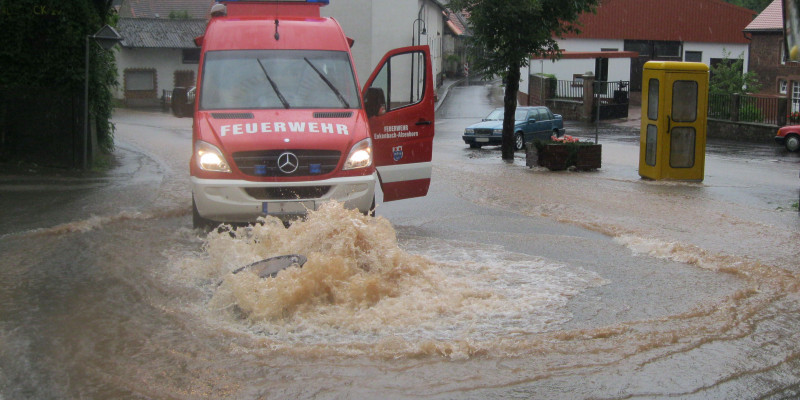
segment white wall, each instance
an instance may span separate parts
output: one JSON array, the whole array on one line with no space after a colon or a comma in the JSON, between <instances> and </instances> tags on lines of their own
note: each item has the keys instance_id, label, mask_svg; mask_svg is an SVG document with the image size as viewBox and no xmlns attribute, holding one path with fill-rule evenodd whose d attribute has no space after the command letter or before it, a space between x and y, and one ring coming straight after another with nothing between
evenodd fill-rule
<instances>
[{"instance_id":1,"label":"white wall","mask_svg":"<svg viewBox=\"0 0 800 400\"><path fill-rule=\"evenodd\" d=\"M555 75L558 80L573 80L573 75L578 74L582 75L588 72L595 73L595 58L588 59L563 59L556 62L549 60L531 60L529 68L524 68L521 72L522 80L520 84L520 90L525 93L528 87L529 74L538 74L542 73ZM629 58L609 58L608 81L629 81L631 63Z\"/></svg>"},{"instance_id":2,"label":"white wall","mask_svg":"<svg viewBox=\"0 0 800 400\"><path fill-rule=\"evenodd\" d=\"M522 81L519 89L524 92L528 86L528 74L536 74L541 73L555 75L558 80L572 80L574 74L583 74L591 70L594 74L595 64L595 59L564 59L554 62L547 60L531 60L530 67L521 71ZM744 59L744 73L748 70L747 61L749 57L749 46L745 44L717 43L684 42L683 46L684 56L686 51L702 51L702 62L710 66L711 58L723 58L723 51L727 51L732 59L737 59L741 53ZM563 51L576 52L596 52L602 49L616 49L620 51L624 51L624 40L584 39L563 39L558 41L560 47ZM630 81L630 58L611 58L609 62L609 81Z\"/></svg>"},{"instance_id":3,"label":"white wall","mask_svg":"<svg viewBox=\"0 0 800 400\"><path fill-rule=\"evenodd\" d=\"M684 56L686 51L702 51L702 62L710 66L710 62L711 58L724 58L723 51L728 52L730 58L736 60L741 54L744 61L744 72L748 71L749 47L747 44L713 43L684 42Z\"/></svg>"},{"instance_id":4,"label":"white wall","mask_svg":"<svg viewBox=\"0 0 800 400\"><path fill-rule=\"evenodd\" d=\"M428 44L431 48L434 76L441 72L441 52L443 28L441 9L428 0L334 0L327 6L321 8L321 15L335 18L342 27L346 35L356 41L352 50L359 81L362 86L386 52L395 48L412 46L412 39L416 45L416 32L421 22L416 22L421 6L423 10L419 16L424 22L427 34L419 36L421 44Z\"/></svg>"},{"instance_id":5,"label":"white wall","mask_svg":"<svg viewBox=\"0 0 800 400\"><path fill-rule=\"evenodd\" d=\"M561 39L557 41L562 51L577 52L592 52L601 51L601 49L615 49L618 51L624 51L624 40L610 39Z\"/></svg>"},{"instance_id":6,"label":"white wall","mask_svg":"<svg viewBox=\"0 0 800 400\"><path fill-rule=\"evenodd\" d=\"M118 79L119 85L115 88L114 95L116 99L124 99L124 70L130 68L156 69L157 79L156 87L157 97L160 98L162 89L172 90L174 83L174 72L178 70L193 70L197 79L198 64L182 64L182 50L178 49L130 49L124 48L119 50L116 58L118 73Z\"/></svg>"}]
</instances>

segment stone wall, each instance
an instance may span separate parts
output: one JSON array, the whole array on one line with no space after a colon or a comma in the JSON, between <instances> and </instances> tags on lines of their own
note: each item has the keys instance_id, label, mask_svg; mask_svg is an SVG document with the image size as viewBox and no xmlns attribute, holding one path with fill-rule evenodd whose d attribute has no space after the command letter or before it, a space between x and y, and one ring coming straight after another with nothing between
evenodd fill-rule
<instances>
[{"instance_id":1,"label":"stone wall","mask_svg":"<svg viewBox=\"0 0 800 400\"><path fill-rule=\"evenodd\" d=\"M564 120L575 121L581 120L581 115L583 108L583 102L579 101L569 100L547 99L546 104L554 114L561 114Z\"/></svg>"},{"instance_id":2,"label":"stone wall","mask_svg":"<svg viewBox=\"0 0 800 400\"><path fill-rule=\"evenodd\" d=\"M712 138L732 140L744 142L763 143L774 143L774 138L778 130L778 126L765 124L725 121L727 120L708 119L707 130L707 137Z\"/></svg>"}]
</instances>

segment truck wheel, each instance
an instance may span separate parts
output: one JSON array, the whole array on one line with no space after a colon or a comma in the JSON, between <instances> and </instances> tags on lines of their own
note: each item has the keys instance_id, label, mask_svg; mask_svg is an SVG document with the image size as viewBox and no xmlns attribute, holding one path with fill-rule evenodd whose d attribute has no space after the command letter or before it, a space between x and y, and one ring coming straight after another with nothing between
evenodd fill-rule
<instances>
[{"instance_id":1,"label":"truck wheel","mask_svg":"<svg viewBox=\"0 0 800 400\"><path fill-rule=\"evenodd\" d=\"M195 203L194 198L192 198L193 224L193 229L200 229L205 231L209 231L217 225L214 222L201 216L198 211Z\"/></svg>"},{"instance_id":2,"label":"truck wheel","mask_svg":"<svg viewBox=\"0 0 800 400\"><path fill-rule=\"evenodd\" d=\"M524 138L522 134L523 133L517 132L514 137L515 141L515 146L516 150L522 150L524 147Z\"/></svg>"},{"instance_id":3,"label":"truck wheel","mask_svg":"<svg viewBox=\"0 0 800 400\"><path fill-rule=\"evenodd\" d=\"M369 209L369 211L363 213L364 215L372 217L375 217L375 211L376 205L375 196L373 195L372 203Z\"/></svg>"},{"instance_id":4,"label":"truck wheel","mask_svg":"<svg viewBox=\"0 0 800 400\"><path fill-rule=\"evenodd\" d=\"M785 146L788 151L792 152L797 151L800 147L800 136L792 134L786 137L785 142Z\"/></svg>"}]
</instances>

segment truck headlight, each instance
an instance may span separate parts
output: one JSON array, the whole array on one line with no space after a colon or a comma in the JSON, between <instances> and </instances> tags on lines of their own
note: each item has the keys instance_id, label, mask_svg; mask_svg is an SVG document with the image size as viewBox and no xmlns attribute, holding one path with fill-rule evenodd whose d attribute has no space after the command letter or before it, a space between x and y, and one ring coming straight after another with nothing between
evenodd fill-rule
<instances>
[{"instance_id":1,"label":"truck headlight","mask_svg":"<svg viewBox=\"0 0 800 400\"><path fill-rule=\"evenodd\" d=\"M368 167L372 165L372 143L370 138L367 138L354 145L351 149L344 165L344 170L358 169Z\"/></svg>"},{"instance_id":2,"label":"truck headlight","mask_svg":"<svg viewBox=\"0 0 800 400\"><path fill-rule=\"evenodd\" d=\"M198 166L201 170L215 172L224 172L229 173L232 171L219 148L206 142L198 140L195 144L195 154Z\"/></svg>"}]
</instances>

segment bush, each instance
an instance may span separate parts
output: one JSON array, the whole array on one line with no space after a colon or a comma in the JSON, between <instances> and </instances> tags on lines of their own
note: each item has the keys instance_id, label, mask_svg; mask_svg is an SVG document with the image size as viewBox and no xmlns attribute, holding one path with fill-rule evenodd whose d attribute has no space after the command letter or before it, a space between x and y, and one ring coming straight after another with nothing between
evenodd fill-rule
<instances>
[{"instance_id":1,"label":"bush","mask_svg":"<svg viewBox=\"0 0 800 400\"><path fill-rule=\"evenodd\" d=\"M0 48L0 87L22 91L35 87L61 90L71 95L78 93L83 94L85 70L85 37L95 33L105 24L115 24L109 10L109 0L18 0L14 1L0 1L0 35L3 39L3 44ZM116 70L113 53L104 50L92 43L90 47L90 70L89 95L90 111L98 123L98 134L101 147L106 150L113 149L112 98L111 86L116 85Z\"/></svg>"}]
</instances>

